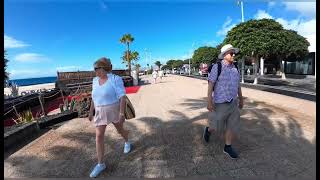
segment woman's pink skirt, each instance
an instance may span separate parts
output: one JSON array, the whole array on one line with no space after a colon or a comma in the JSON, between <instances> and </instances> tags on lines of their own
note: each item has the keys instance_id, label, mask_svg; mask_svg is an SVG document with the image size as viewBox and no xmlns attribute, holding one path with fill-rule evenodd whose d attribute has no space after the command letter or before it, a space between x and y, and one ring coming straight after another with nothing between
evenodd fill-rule
<instances>
[{"instance_id":1,"label":"woman's pink skirt","mask_svg":"<svg viewBox=\"0 0 320 180\"><path fill-rule=\"evenodd\" d=\"M117 123L119 122L120 108L120 104L118 101L117 103L109 105L107 105L99 106L95 107L95 111L94 122L96 127L99 126L103 125L107 125L110 123Z\"/></svg>"}]
</instances>

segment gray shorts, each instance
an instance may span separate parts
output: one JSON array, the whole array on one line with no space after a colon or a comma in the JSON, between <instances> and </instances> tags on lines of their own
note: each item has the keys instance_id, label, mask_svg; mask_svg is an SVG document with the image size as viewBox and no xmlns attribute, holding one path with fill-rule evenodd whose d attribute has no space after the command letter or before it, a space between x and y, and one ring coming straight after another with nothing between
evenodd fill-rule
<instances>
[{"instance_id":1,"label":"gray shorts","mask_svg":"<svg viewBox=\"0 0 320 180\"><path fill-rule=\"evenodd\" d=\"M215 109L213 112L209 112L208 118L209 120L209 124L210 128L213 128L218 135L223 135L226 129L230 130L236 135L238 135L239 131L240 121L240 112L238 106L238 99L234 100L230 103L226 103L216 104L214 105Z\"/></svg>"}]
</instances>

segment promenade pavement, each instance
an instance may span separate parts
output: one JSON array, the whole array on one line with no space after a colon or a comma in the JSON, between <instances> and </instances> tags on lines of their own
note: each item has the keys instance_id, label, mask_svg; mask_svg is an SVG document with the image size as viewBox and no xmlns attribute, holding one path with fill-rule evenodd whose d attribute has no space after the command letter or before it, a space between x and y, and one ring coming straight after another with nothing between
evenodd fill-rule
<instances>
[{"instance_id":1,"label":"promenade pavement","mask_svg":"<svg viewBox=\"0 0 320 180\"><path fill-rule=\"evenodd\" d=\"M126 121L125 127L131 131L130 138L133 143L133 151L127 155L123 154L123 140L112 125L108 126L105 135L105 161L108 168L98 177L126 177L149 178L190 177L220 177L243 178L250 177L315 179L316 169L316 153L315 140L316 118L315 102L247 88L242 89L245 100L244 108L241 112L241 125L240 138L234 142L234 146L240 154L238 159L232 160L222 152L224 144L222 140L213 135L208 144L203 141L202 136L203 128L208 125L206 103L207 81L174 75L170 75L163 78L161 83L152 84L151 76L143 76L142 79L145 83L137 93L128 95L135 108L137 117ZM4 162L4 178L22 177L55 178L61 177L72 178L87 178L96 162L95 139L95 127L85 118L77 118L64 123L61 127L54 128L10 156Z\"/></svg>"}]
</instances>

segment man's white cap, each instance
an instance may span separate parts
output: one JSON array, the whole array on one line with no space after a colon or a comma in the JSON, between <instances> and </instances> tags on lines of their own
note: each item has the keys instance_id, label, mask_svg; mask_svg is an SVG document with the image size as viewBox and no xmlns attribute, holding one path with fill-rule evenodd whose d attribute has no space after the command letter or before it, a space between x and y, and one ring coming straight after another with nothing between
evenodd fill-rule
<instances>
[{"instance_id":1,"label":"man's white cap","mask_svg":"<svg viewBox=\"0 0 320 180\"><path fill-rule=\"evenodd\" d=\"M221 49L221 52L218 56L219 59L223 59L224 57L224 55L227 51L232 50L237 54L239 52L239 48L235 48L230 44L226 44L228 45L224 45Z\"/></svg>"}]
</instances>

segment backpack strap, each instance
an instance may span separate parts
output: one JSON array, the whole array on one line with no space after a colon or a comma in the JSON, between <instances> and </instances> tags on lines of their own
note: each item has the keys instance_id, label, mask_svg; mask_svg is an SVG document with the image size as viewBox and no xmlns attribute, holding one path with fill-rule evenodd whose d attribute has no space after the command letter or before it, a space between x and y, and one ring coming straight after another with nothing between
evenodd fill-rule
<instances>
[{"instance_id":1,"label":"backpack strap","mask_svg":"<svg viewBox=\"0 0 320 180\"><path fill-rule=\"evenodd\" d=\"M216 81L218 81L218 79L221 73L222 66L221 61L219 61L217 62L218 68L218 72Z\"/></svg>"}]
</instances>

